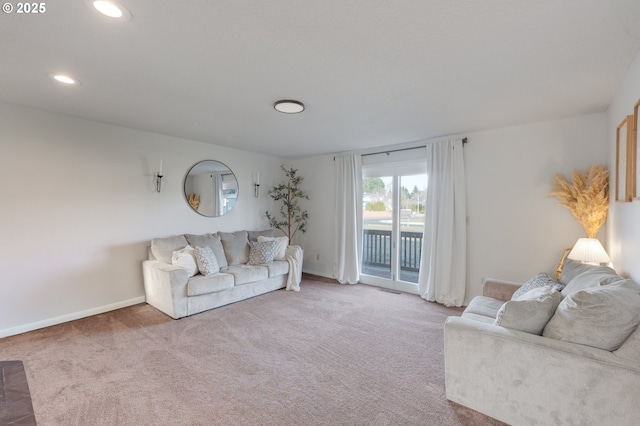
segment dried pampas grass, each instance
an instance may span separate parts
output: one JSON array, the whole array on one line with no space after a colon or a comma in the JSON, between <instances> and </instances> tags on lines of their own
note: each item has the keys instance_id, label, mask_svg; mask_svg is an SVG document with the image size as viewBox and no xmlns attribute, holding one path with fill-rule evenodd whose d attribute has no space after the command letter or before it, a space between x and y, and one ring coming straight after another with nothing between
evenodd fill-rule
<instances>
[{"instance_id":1,"label":"dried pampas grass","mask_svg":"<svg viewBox=\"0 0 640 426\"><path fill-rule=\"evenodd\" d=\"M595 238L598 231L605 222L607 218L609 198L608 169L601 165L596 164L588 167L586 173L574 170L572 177L573 183L569 183L562 174L555 174L552 183L552 188L548 195L556 197L561 205L565 206L584 228L589 238Z\"/></svg>"}]
</instances>

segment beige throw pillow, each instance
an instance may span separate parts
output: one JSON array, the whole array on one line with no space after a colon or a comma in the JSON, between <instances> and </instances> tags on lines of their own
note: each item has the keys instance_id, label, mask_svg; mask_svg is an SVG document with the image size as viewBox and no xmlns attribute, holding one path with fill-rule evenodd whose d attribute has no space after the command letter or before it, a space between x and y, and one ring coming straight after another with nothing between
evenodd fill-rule
<instances>
[{"instance_id":1,"label":"beige throw pillow","mask_svg":"<svg viewBox=\"0 0 640 426\"><path fill-rule=\"evenodd\" d=\"M541 335L549 319L553 316L556 309L561 300L561 296L554 284L541 287L536 287L514 300L508 301L504 303L498 312L494 324L500 326L533 334Z\"/></svg>"}]
</instances>

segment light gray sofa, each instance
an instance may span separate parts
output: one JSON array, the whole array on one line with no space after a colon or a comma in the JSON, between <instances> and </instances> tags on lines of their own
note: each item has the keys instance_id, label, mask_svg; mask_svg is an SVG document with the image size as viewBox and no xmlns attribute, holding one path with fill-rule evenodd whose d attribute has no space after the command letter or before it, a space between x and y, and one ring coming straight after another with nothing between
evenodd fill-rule
<instances>
[{"instance_id":1,"label":"light gray sofa","mask_svg":"<svg viewBox=\"0 0 640 426\"><path fill-rule=\"evenodd\" d=\"M286 287L290 268L288 261L281 258L264 264L249 264L250 245L248 241L257 241L259 236L273 237L273 229L263 231L241 231L230 233L219 232L214 234L194 235L187 234L164 238L153 239L149 251L149 260L143 261L143 272L146 302L175 319L191 315ZM211 249L220 268L219 272L205 276L198 272L192 275L188 268L175 263L174 254L188 247L207 247Z\"/></svg>"},{"instance_id":2,"label":"light gray sofa","mask_svg":"<svg viewBox=\"0 0 640 426\"><path fill-rule=\"evenodd\" d=\"M566 285L558 296L551 284L520 296L522 304L549 302L551 317L538 333L521 331L523 318L502 322L518 305L510 299L520 284L490 279L484 281L483 296L475 297L460 317L449 317L445 324L445 370L446 394L448 399L512 425L640 425L640 326L640 286L615 274L611 268L585 265L567 259L563 267L560 283ZM524 307L524 316L538 322L542 316ZM538 291L537 302L529 302L530 295Z\"/></svg>"}]
</instances>

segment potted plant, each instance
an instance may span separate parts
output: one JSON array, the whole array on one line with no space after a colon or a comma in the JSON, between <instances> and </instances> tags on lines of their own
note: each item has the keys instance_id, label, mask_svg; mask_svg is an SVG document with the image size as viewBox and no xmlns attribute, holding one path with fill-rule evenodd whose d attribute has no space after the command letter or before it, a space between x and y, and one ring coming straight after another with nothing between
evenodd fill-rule
<instances>
[{"instance_id":1,"label":"potted plant","mask_svg":"<svg viewBox=\"0 0 640 426\"><path fill-rule=\"evenodd\" d=\"M298 170L293 168L287 169L282 165L280 166L288 180L275 186L269 190L270 197L275 201L281 203L279 216L268 211L266 213L269 223L272 228L279 229L283 234L287 236L290 244L297 231L305 233L307 224L308 214L307 210L303 210L299 203L300 199L309 199L308 195L301 189L300 185L304 178L297 174Z\"/></svg>"}]
</instances>

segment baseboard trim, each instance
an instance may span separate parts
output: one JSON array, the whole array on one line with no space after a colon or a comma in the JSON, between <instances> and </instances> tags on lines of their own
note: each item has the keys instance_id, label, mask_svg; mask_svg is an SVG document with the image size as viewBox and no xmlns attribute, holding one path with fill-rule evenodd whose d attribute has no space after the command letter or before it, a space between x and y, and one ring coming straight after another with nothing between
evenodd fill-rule
<instances>
[{"instance_id":1,"label":"baseboard trim","mask_svg":"<svg viewBox=\"0 0 640 426\"><path fill-rule=\"evenodd\" d=\"M111 304L73 313L52 318L30 323L7 329L0 330L0 338L7 337L63 323L111 311L145 302L145 297L143 296L138 297Z\"/></svg>"}]
</instances>

